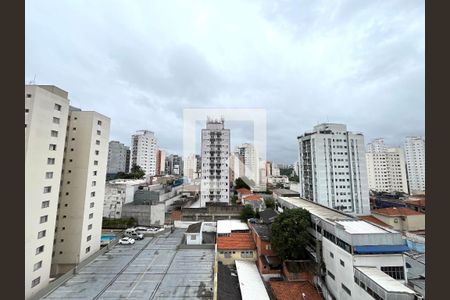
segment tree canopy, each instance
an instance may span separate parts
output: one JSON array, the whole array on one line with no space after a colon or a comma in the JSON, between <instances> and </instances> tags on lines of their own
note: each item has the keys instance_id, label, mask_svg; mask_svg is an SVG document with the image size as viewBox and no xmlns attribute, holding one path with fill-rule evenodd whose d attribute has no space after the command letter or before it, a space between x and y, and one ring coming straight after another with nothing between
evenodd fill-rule
<instances>
[{"instance_id":1,"label":"tree canopy","mask_svg":"<svg viewBox=\"0 0 450 300\"><path fill-rule=\"evenodd\" d=\"M131 167L130 173L118 172L116 177L120 179L140 179L144 177L145 176L145 172L141 169L141 167L135 164L133 164L132 169Z\"/></svg>"},{"instance_id":2,"label":"tree canopy","mask_svg":"<svg viewBox=\"0 0 450 300\"><path fill-rule=\"evenodd\" d=\"M250 189L250 188L245 182L242 178L241 179L240 177L235 180L235 189L244 188Z\"/></svg>"},{"instance_id":3,"label":"tree canopy","mask_svg":"<svg viewBox=\"0 0 450 300\"><path fill-rule=\"evenodd\" d=\"M311 225L310 213L306 210L301 208L296 209L288 209L276 217L271 227L272 238L271 239L271 243L274 249L282 259L292 259L296 260L301 259L308 259L308 255L306 247L311 238L307 230Z\"/></svg>"},{"instance_id":4,"label":"tree canopy","mask_svg":"<svg viewBox=\"0 0 450 300\"><path fill-rule=\"evenodd\" d=\"M275 209L275 201L273 197L267 197L269 198L265 198L264 200L266 208L270 208Z\"/></svg>"},{"instance_id":5,"label":"tree canopy","mask_svg":"<svg viewBox=\"0 0 450 300\"><path fill-rule=\"evenodd\" d=\"M242 221L246 221L251 218L253 218L255 217L255 213L251 205L247 204L248 205L245 205L240 214L240 217Z\"/></svg>"}]
</instances>

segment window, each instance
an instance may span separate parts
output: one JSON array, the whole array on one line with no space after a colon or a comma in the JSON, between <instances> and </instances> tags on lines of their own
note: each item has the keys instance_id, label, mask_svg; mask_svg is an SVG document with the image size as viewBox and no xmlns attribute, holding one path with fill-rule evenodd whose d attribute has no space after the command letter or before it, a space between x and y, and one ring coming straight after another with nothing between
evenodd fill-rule
<instances>
[{"instance_id":1,"label":"window","mask_svg":"<svg viewBox=\"0 0 450 300\"><path fill-rule=\"evenodd\" d=\"M53 123L56 124L60 124L60 118L54 117L53 118Z\"/></svg>"},{"instance_id":2,"label":"window","mask_svg":"<svg viewBox=\"0 0 450 300\"><path fill-rule=\"evenodd\" d=\"M386 267L381 267L381 271L382 271L393 278L399 280L404 280L404 267L402 266L388 266Z\"/></svg>"},{"instance_id":3,"label":"window","mask_svg":"<svg viewBox=\"0 0 450 300\"><path fill-rule=\"evenodd\" d=\"M26 98L31 98L32 96L32 94L26 94Z\"/></svg>"},{"instance_id":4,"label":"window","mask_svg":"<svg viewBox=\"0 0 450 300\"><path fill-rule=\"evenodd\" d=\"M98 161L96 160L94 160L94 165L98 165Z\"/></svg>"},{"instance_id":5,"label":"window","mask_svg":"<svg viewBox=\"0 0 450 300\"><path fill-rule=\"evenodd\" d=\"M41 246L37 248L36 249L36 255L37 255L43 252L44 250L44 245Z\"/></svg>"},{"instance_id":6,"label":"window","mask_svg":"<svg viewBox=\"0 0 450 300\"><path fill-rule=\"evenodd\" d=\"M95 197L95 192L91 192L91 197Z\"/></svg>"},{"instance_id":7,"label":"window","mask_svg":"<svg viewBox=\"0 0 450 300\"><path fill-rule=\"evenodd\" d=\"M43 231L38 232L38 239L42 238L46 236L46 230L41 230Z\"/></svg>"},{"instance_id":8,"label":"window","mask_svg":"<svg viewBox=\"0 0 450 300\"><path fill-rule=\"evenodd\" d=\"M51 191L51 186L48 186L44 187L44 193L50 193Z\"/></svg>"},{"instance_id":9,"label":"window","mask_svg":"<svg viewBox=\"0 0 450 300\"><path fill-rule=\"evenodd\" d=\"M343 260L340 260L340 264L345 267L345 264Z\"/></svg>"},{"instance_id":10,"label":"window","mask_svg":"<svg viewBox=\"0 0 450 300\"><path fill-rule=\"evenodd\" d=\"M249 258L253 257L253 251L241 251L241 254L240 254L242 258Z\"/></svg>"},{"instance_id":11,"label":"window","mask_svg":"<svg viewBox=\"0 0 450 300\"><path fill-rule=\"evenodd\" d=\"M102 125L102 123L99 119L97 123L98 125Z\"/></svg>"},{"instance_id":12,"label":"window","mask_svg":"<svg viewBox=\"0 0 450 300\"><path fill-rule=\"evenodd\" d=\"M331 251L330 253L330 257L334 258L334 255Z\"/></svg>"},{"instance_id":13,"label":"window","mask_svg":"<svg viewBox=\"0 0 450 300\"><path fill-rule=\"evenodd\" d=\"M98 140L96 140L96 145L100 145L100 141Z\"/></svg>"},{"instance_id":14,"label":"window","mask_svg":"<svg viewBox=\"0 0 450 300\"><path fill-rule=\"evenodd\" d=\"M91 239L91 235L87 236L87 241L90 241Z\"/></svg>"},{"instance_id":15,"label":"window","mask_svg":"<svg viewBox=\"0 0 450 300\"><path fill-rule=\"evenodd\" d=\"M95 204L96 203L92 202L90 204L90 208L93 208Z\"/></svg>"},{"instance_id":16,"label":"window","mask_svg":"<svg viewBox=\"0 0 450 300\"><path fill-rule=\"evenodd\" d=\"M341 284L342 289L349 295L351 295L351 291L343 284Z\"/></svg>"},{"instance_id":17,"label":"window","mask_svg":"<svg viewBox=\"0 0 450 300\"><path fill-rule=\"evenodd\" d=\"M224 251L224 257L227 258L231 258L231 251Z\"/></svg>"},{"instance_id":18,"label":"window","mask_svg":"<svg viewBox=\"0 0 450 300\"><path fill-rule=\"evenodd\" d=\"M40 283L40 276L36 278L32 281L31 286L32 288L36 286Z\"/></svg>"},{"instance_id":19,"label":"window","mask_svg":"<svg viewBox=\"0 0 450 300\"><path fill-rule=\"evenodd\" d=\"M46 216L41 216L40 219L40 223L44 223L48 221L48 215L44 215Z\"/></svg>"},{"instance_id":20,"label":"window","mask_svg":"<svg viewBox=\"0 0 450 300\"><path fill-rule=\"evenodd\" d=\"M64 242L64 239L61 239L60 242Z\"/></svg>"},{"instance_id":21,"label":"window","mask_svg":"<svg viewBox=\"0 0 450 300\"><path fill-rule=\"evenodd\" d=\"M58 131L52 130L51 132L51 136L54 137L58 137Z\"/></svg>"},{"instance_id":22,"label":"window","mask_svg":"<svg viewBox=\"0 0 450 300\"><path fill-rule=\"evenodd\" d=\"M56 144L50 144L49 146L49 150L54 151L56 150Z\"/></svg>"},{"instance_id":23,"label":"window","mask_svg":"<svg viewBox=\"0 0 450 300\"><path fill-rule=\"evenodd\" d=\"M95 152L95 155L99 155L99 151L97 149Z\"/></svg>"},{"instance_id":24,"label":"window","mask_svg":"<svg viewBox=\"0 0 450 300\"><path fill-rule=\"evenodd\" d=\"M92 181L92 186L96 186L96 181Z\"/></svg>"},{"instance_id":25,"label":"window","mask_svg":"<svg viewBox=\"0 0 450 300\"><path fill-rule=\"evenodd\" d=\"M48 158L47 164L50 165L54 165L55 163L55 158Z\"/></svg>"},{"instance_id":26,"label":"window","mask_svg":"<svg viewBox=\"0 0 450 300\"><path fill-rule=\"evenodd\" d=\"M93 217L93 213L90 213L89 215L89 219L92 219Z\"/></svg>"},{"instance_id":27,"label":"window","mask_svg":"<svg viewBox=\"0 0 450 300\"><path fill-rule=\"evenodd\" d=\"M97 135L101 135L101 131L99 130L97 130Z\"/></svg>"},{"instance_id":28,"label":"window","mask_svg":"<svg viewBox=\"0 0 450 300\"><path fill-rule=\"evenodd\" d=\"M45 178L48 179L52 179L53 177L53 172L46 172Z\"/></svg>"},{"instance_id":29,"label":"window","mask_svg":"<svg viewBox=\"0 0 450 300\"><path fill-rule=\"evenodd\" d=\"M51 201L43 201L41 205L41 208L45 208L49 207L49 202Z\"/></svg>"},{"instance_id":30,"label":"window","mask_svg":"<svg viewBox=\"0 0 450 300\"><path fill-rule=\"evenodd\" d=\"M90 247L87 247L85 251L85 253L91 252L90 251Z\"/></svg>"},{"instance_id":31,"label":"window","mask_svg":"<svg viewBox=\"0 0 450 300\"><path fill-rule=\"evenodd\" d=\"M333 274L329 271L327 269L327 272L328 276L334 280L335 280L335 278L334 274Z\"/></svg>"},{"instance_id":32,"label":"window","mask_svg":"<svg viewBox=\"0 0 450 300\"><path fill-rule=\"evenodd\" d=\"M88 225L88 230L91 230L93 225L91 224Z\"/></svg>"},{"instance_id":33,"label":"window","mask_svg":"<svg viewBox=\"0 0 450 300\"><path fill-rule=\"evenodd\" d=\"M33 271L35 271L41 268L42 266L42 261L38 261L40 262L35 263L33 269Z\"/></svg>"},{"instance_id":34,"label":"window","mask_svg":"<svg viewBox=\"0 0 450 300\"><path fill-rule=\"evenodd\" d=\"M97 171L93 171L93 176L96 176L97 175Z\"/></svg>"},{"instance_id":35,"label":"window","mask_svg":"<svg viewBox=\"0 0 450 300\"><path fill-rule=\"evenodd\" d=\"M58 111L61 111L62 106L58 104L55 104L54 109Z\"/></svg>"}]
</instances>

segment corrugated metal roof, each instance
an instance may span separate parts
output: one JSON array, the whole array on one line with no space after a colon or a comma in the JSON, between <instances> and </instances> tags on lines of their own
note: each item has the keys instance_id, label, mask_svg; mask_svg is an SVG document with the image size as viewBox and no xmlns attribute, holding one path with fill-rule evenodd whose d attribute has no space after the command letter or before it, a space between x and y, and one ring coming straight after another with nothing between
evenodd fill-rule
<instances>
[{"instance_id":1,"label":"corrugated metal roof","mask_svg":"<svg viewBox=\"0 0 450 300\"><path fill-rule=\"evenodd\" d=\"M351 234L361 234L382 233L386 233L386 230L380 228L372 224L362 220L346 220L344 221L336 221L336 223L341 225L344 226L346 232L350 233Z\"/></svg>"},{"instance_id":2,"label":"corrugated metal roof","mask_svg":"<svg viewBox=\"0 0 450 300\"><path fill-rule=\"evenodd\" d=\"M240 289L241 291L242 300L252 300L256 299L261 300L268 300L270 299L261 277L255 263L250 261L236 260L235 262L238 275Z\"/></svg>"},{"instance_id":3,"label":"corrugated metal roof","mask_svg":"<svg viewBox=\"0 0 450 300\"><path fill-rule=\"evenodd\" d=\"M220 234L224 234L231 233L231 231L242 230L249 230L249 228L247 224L242 222L239 220L218 220L217 223L217 233Z\"/></svg>"},{"instance_id":4,"label":"corrugated metal roof","mask_svg":"<svg viewBox=\"0 0 450 300\"><path fill-rule=\"evenodd\" d=\"M388 292L395 292L402 293L415 294L415 292L400 282L396 280L382 271L375 267L354 267L357 269L376 283L381 287Z\"/></svg>"}]
</instances>

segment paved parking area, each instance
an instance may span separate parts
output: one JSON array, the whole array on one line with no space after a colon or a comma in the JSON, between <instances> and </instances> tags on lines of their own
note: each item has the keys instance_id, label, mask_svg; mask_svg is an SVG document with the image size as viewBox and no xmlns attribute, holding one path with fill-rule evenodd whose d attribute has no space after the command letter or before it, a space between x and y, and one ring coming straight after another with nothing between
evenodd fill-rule
<instances>
[{"instance_id":1,"label":"paved parking area","mask_svg":"<svg viewBox=\"0 0 450 300\"><path fill-rule=\"evenodd\" d=\"M108 252L98 258L78 271L80 272L43 299L212 299L213 293L213 275L214 249L176 249L180 243L185 229L177 229L172 233L167 233L157 237L148 237L131 245L117 245Z\"/></svg>"}]
</instances>

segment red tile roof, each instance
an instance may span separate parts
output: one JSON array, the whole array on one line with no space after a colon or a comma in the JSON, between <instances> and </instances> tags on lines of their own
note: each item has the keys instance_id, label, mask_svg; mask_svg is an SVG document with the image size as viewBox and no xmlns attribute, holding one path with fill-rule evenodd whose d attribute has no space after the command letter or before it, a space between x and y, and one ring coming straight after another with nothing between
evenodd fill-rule
<instances>
[{"instance_id":1,"label":"red tile roof","mask_svg":"<svg viewBox=\"0 0 450 300\"><path fill-rule=\"evenodd\" d=\"M365 221L379 225L383 227L391 228L393 227L371 215L367 215L365 216L360 216L359 218Z\"/></svg>"},{"instance_id":2,"label":"red tile roof","mask_svg":"<svg viewBox=\"0 0 450 300\"><path fill-rule=\"evenodd\" d=\"M232 233L228 236L217 236L217 250L252 250L257 248L255 244L251 233Z\"/></svg>"},{"instance_id":3,"label":"red tile roof","mask_svg":"<svg viewBox=\"0 0 450 300\"><path fill-rule=\"evenodd\" d=\"M318 300L322 299L318 292L313 285L309 282L299 282L277 281L270 281L270 285L275 296L277 300L286 300L299 299Z\"/></svg>"},{"instance_id":4,"label":"red tile roof","mask_svg":"<svg viewBox=\"0 0 450 300\"><path fill-rule=\"evenodd\" d=\"M243 188L239 188L241 189L237 189L236 191L241 194L245 195L247 194L251 194L251 191L249 189Z\"/></svg>"},{"instance_id":5,"label":"red tile roof","mask_svg":"<svg viewBox=\"0 0 450 300\"><path fill-rule=\"evenodd\" d=\"M385 208L372 210L372 213L380 214L390 216L399 216L418 215L423 215L425 214L416 211L409 208L403 207L391 207L389 208Z\"/></svg>"},{"instance_id":6,"label":"red tile roof","mask_svg":"<svg viewBox=\"0 0 450 300\"><path fill-rule=\"evenodd\" d=\"M261 200L262 202L262 197L252 194L244 196L243 195L244 200L251 200L249 201Z\"/></svg>"},{"instance_id":7,"label":"red tile roof","mask_svg":"<svg viewBox=\"0 0 450 300\"><path fill-rule=\"evenodd\" d=\"M421 207L425 207L425 199L412 199L410 200L406 200L405 203L412 205Z\"/></svg>"}]
</instances>

